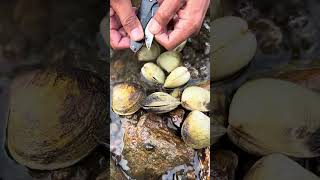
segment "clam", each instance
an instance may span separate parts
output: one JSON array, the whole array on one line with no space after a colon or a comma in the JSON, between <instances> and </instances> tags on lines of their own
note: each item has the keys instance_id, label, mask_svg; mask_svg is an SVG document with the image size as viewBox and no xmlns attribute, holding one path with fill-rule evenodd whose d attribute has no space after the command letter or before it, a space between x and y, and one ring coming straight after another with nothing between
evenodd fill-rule
<instances>
[{"instance_id":1,"label":"clam","mask_svg":"<svg viewBox=\"0 0 320 180\"><path fill-rule=\"evenodd\" d=\"M10 93L9 112L7 128L7 147L11 157L19 163L32 169L49 170L67 167L76 163L92 151L97 145L95 138L96 131L107 118L107 108L108 102L104 82L94 75L85 71L65 69L53 69L37 69L22 73L16 76L13 81L10 88Z\"/></svg>"},{"instance_id":2,"label":"clam","mask_svg":"<svg viewBox=\"0 0 320 180\"><path fill-rule=\"evenodd\" d=\"M181 98L181 102L183 107L189 110L198 110L204 112L205 112L209 111L210 97L210 91L206 90L206 89L196 86L189 86L191 87L187 87L183 92Z\"/></svg>"},{"instance_id":3,"label":"clam","mask_svg":"<svg viewBox=\"0 0 320 180\"><path fill-rule=\"evenodd\" d=\"M121 83L119 84L118 84L113 87L112 96L112 108L114 112L120 115L129 115L133 114L139 110L141 106L141 103L145 97L145 93L142 88L138 85L133 83Z\"/></svg>"},{"instance_id":4,"label":"clam","mask_svg":"<svg viewBox=\"0 0 320 180\"><path fill-rule=\"evenodd\" d=\"M187 42L187 40L184 41L176 47L173 49L173 51L180 52L183 50Z\"/></svg>"},{"instance_id":5,"label":"clam","mask_svg":"<svg viewBox=\"0 0 320 180\"><path fill-rule=\"evenodd\" d=\"M180 105L180 101L173 97L169 94L162 92L157 92L150 94L142 103L142 107L147 110L149 110L156 113L164 113L169 112L176 108Z\"/></svg>"},{"instance_id":6,"label":"clam","mask_svg":"<svg viewBox=\"0 0 320 180\"><path fill-rule=\"evenodd\" d=\"M231 102L229 113L229 119L228 134L231 140L237 145L248 152L260 155L266 155L272 153L281 153L289 156L298 157L314 157L319 156L319 152L320 114L319 107L320 95L313 91L288 81L266 78L247 82L238 89Z\"/></svg>"},{"instance_id":7,"label":"clam","mask_svg":"<svg viewBox=\"0 0 320 180\"><path fill-rule=\"evenodd\" d=\"M299 180L318 180L320 179L316 175L309 171L305 169L296 162L285 156L280 154L271 154L258 160L248 172L244 178L244 180Z\"/></svg>"},{"instance_id":8,"label":"clam","mask_svg":"<svg viewBox=\"0 0 320 180\"><path fill-rule=\"evenodd\" d=\"M167 51L163 53L157 58L157 64L163 69L169 73L175 69L180 65L181 65L181 56L179 52L173 51Z\"/></svg>"},{"instance_id":9,"label":"clam","mask_svg":"<svg viewBox=\"0 0 320 180\"><path fill-rule=\"evenodd\" d=\"M145 64L144 65L141 70L141 72L144 78L150 82L157 84L164 84L165 79L165 75L161 68L156 65L156 64L150 62Z\"/></svg>"},{"instance_id":10,"label":"clam","mask_svg":"<svg viewBox=\"0 0 320 180\"><path fill-rule=\"evenodd\" d=\"M155 41L151 46L149 50L146 46L143 46L137 53L137 59L140 61L152 61L156 59L160 55L160 51L161 51L160 47Z\"/></svg>"},{"instance_id":11,"label":"clam","mask_svg":"<svg viewBox=\"0 0 320 180\"><path fill-rule=\"evenodd\" d=\"M189 72L187 68L185 67L178 67L172 71L169 75L165 81L164 86L166 88L175 88L181 86L185 84L189 81L190 77L191 77Z\"/></svg>"},{"instance_id":12,"label":"clam","mask_svg":"<svg viewBox=\"0 0 320 180\"><path fill-rule=\"evenodd\" d=\"M204 148L209 146L217 140L217 138L213 140L212 138L210 143L210 119L208 116L201 112L197 110L194 111L190 112L187 117L183 123L181 131L182 138L187 145L195 149L199 149ZM214 128L214 129L219 131L222 129ZM218 137L215 135L218 135L218 131L214 136L214 137ZM219 137L221 137L222 136L220 132L219 133Z\"/></svg>"},{"instance_id":13,"label":"clam","mask_svg":"<svg viewBox=\"0 0 320 180\"><path fill-rule=\"evenodd\" d=\"M226 17L218 18L212 22L211 27L214 27L212 33L213 40L215 44L213 47L213 52L211 66L211 80L220 80L237 72L248 64L251 60L255 54L257 47L257 41L255 35L248 29L248 25L246 21L238 17L228 16Z\"/></svg>"}]
</instances>

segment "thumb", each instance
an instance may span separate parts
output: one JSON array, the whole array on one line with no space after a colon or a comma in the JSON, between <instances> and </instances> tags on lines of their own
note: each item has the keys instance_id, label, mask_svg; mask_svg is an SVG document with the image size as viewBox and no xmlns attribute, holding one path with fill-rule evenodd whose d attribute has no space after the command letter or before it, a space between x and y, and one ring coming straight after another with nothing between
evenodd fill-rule
<instances>
[{"instance_id":1,"label":"thumb","mask_svg":"<svg viewBox=\"0 0 320 180\"><path fill-rule=\"evenodd\" d=\"M112 0L111 2L111 6L114 10L118 16L123 27L127 34L129 34L130 38L135 41L138 41L144 38L144 35L142 27L140 22L136 15L135 11L132 6L131 1L132 0Z\"/></svg>"},{"instance_id":2,"label":"thumb","mask_svg":"<svg viewBox=\"0 0 320 180\"><path fill-rule=\"evenodd\" d=\"M176 13L184 4L185 0L164 0L160 6L154 17L151 20L149 29L151 33L156 34L160 33L160 31L162 31L172 19Z\"/></svg>"}]
</instances>

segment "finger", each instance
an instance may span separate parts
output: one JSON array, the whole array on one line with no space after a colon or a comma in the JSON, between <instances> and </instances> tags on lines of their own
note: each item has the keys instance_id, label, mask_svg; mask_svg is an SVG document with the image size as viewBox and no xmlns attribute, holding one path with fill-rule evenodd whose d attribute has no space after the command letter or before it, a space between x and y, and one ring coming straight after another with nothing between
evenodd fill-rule
<instances>
[{"instance_id":1,"label":"finger","mask_svg":"<svg viewBox=\"0 0 320 180\"><path fill-rule=\"evenodd\" d=\"M126 37L124 36L128 36L124 29L122 28L120 28L118 32L119 32L121 36Z\"/></svg>"},{"instance_id":2,"label":"finger","mask_svg":"<svg viewBox=\"0 0 320 180\"><path fill-rule=\"evenodd\" d=\"M174 30L157 34L156 36L155 34L155 39L164 47L168 50L172 50L173 49L184 41L193 34L196 30L196 28L191 27L190 22L186 20L179 20L177 24L175 25Z\"/></svg>"},{"instance_id":3,"label":"finger","mask_svg":"<svg viewBox=\"0 0 320 180\"><path fill-rule=\"evenodd\" d=\"M183 6L185 1L183 0L164 0L160 6L154 17L151 19L150 24L149 31L154 34L158 34L160 32L165 29L165 28L169 22L180 8Z\"/></svg>"},{"instance_id":4,"label":"finger","mask_svg":"<svg viewBox=\"0 0 320 180\"><path fill-rule=\"evenodd\" d=\"M122 27L121 23L119 19L115 14L114 16L110 16L110 29L118 30L121 26Z\"/></svg>"},{"instance_id":5,"label":"finger","mask_svg":"<svg viewBox=\"0 0 320 180\"><path fill-rule=\"evenodd\" d=\"M113 16L115 13L113 9L111 8L110 7L109 16Z\"/></svg>"},{"instance_id":6,"label":"finger","mask_svg":"<svg viewBox=\"0 0 320 180\"><path fill-rule=\"evenodd\" d=\"M121 35L118 31L114 30L110 30L110 44L113 49L122 49L129 48L129 45L130 41L129 37L125 37L121 36Z\"/></svg>"},{"instance_id":7,"label":"finger","mask_svg":"<svg viewBox=\"0 0 320 180\"><path fill-rule=\"evenodd\" d=\"M129 34L131 39L135 41L139 41L139 40L143 39L144 35L142 27L140 22L136 15L135 11L133 10L132 5L130 0L111 0L111 6L118 16L120 20L122 25L127 33Z\"/></svg>"}]
</instances>

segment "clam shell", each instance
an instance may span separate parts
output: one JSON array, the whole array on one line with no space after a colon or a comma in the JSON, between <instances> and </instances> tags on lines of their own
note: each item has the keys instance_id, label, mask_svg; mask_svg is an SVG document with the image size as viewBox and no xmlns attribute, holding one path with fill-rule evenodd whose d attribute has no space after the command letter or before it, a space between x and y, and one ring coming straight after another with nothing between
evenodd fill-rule
<instances>
[{"instance_id":1,"label":"clam shell","mask_svg":"<svg viewBox=\"0 0 320 180\"><path fill-rule=\"evenodd\" d=\"M107 108L108 101L104 84L100 79L85 71L69 70L45 69L47 70L34 70L23 73L14 78L10 88L10 95L9 112L7 130L7 145L9 153L18 163L33 169L48 170L63 168L74 164L83 158L96 147L97 143L95 139L96 131L107 118Z\"/></svg>"},{"instance_id":2,"label":"clam shell","mask_svg":"<svg viewBox=\"0 0 320 180\"><path fill-rule=\"evenodd\" d=\"M258 160L254 165L248 172L244 178L244 180L298 180L319 180L319 177L304 168L294 161L283 155L279 154L271 154Z\"/></svg>"},{"instance_id":3,"label":"clam shell","mask_svg":"<svg viewBox=\"0 0 320 180\"><path fill-rule=\"evenodd\" d=\"M169 51L162 53L157 59L157 64L163 69L169 73L175 69L180 65L181 65L181 57L180 53L179 53L175 51Z\"/></svg>"},{"instance_id":4,"label":"clam shell","mask_svg":"<svg viewBox=\"0 0 320 180\"><path fill-rule=\"evenodd\" d=\"M153 43L150 48L149 50L146 46L143 46L137 53L137 59L140 61L152 61L156 59L157 59L157 58L160 54L161 49L160 48L158 44L157 43Z\"/></svg>"},{"instance_id":5,"label":"clam shell","mask_svg":"<svg viewBox=\"0 0 320 180\"><path fill-rule=\"evenodd\" d=\"M195 110L195 111L190 112L187 117L183 123L181 131L182 138L187 145L195 149L199 149L207 147L211 145L210 142L210 118L206 115L199 111Z\"/></svg>"},{"instance_id":6,"label":"clam shell","mask_svg":"<svg viewBox=\"0 0 320 180\"><path fill-rule=\"evenodd\" d=\"M213 40L215 42L215 46L213 48L213 52L211 66L211 80L219 80L231 75L237 72L244 67L251 61L255 54L257 47L257 41L255 35L249 31L247 22L238 17L228 16L227 17L219 18L212 22L211 27L215 27L212 32Z\"/></svg>"},{"instance_id":7,"label":"clam shell","mask_svg":"<svg viewBox=\"0 0 320 180\"><path fill-rule=\"evenodd\" d=\"M147 80L152 83L159 84L164 84L165 79L165 75L161 68L156 65L156 64L150 62L145 64L144 65L141 70L141 72L144 78Z\"/></svg>"},{"instance_id":8,"label":"clam shell","mask_svg":"<svg viewBox=\"0 0 320 180\"><path fill-rule=\"evenodd\" d=\"M198 110L204 112L205 112L209 111L210 97L210 91L207 90L203 88L195 86L189 86L191 87L187 87L183 92L181 98L181 102L183 107L189 110Z\"/></svg>"},{"instance_id":9,"label":"clam shell","mask_svg":"<svg viewBox=\"0 0 320 180\"><path fill-rule=\"evenodd\" d=\"M172 71L169 75L165 81L164 86L166 88L175 88L181 86L185 84L189 81L190 77L191 77L189 72L187 68L185 67L178 67Z\"/></svg>"},{"instance_id":10,"label":"clam shell","mask_svg":"<svg viewBox=\"0 0 320 180\"><path fill-rule=\"evenodd\" d=\"M320 128L320 114L319 107L320 97L318 93L293 83L286 81L274 79L258 79L247 83L240 87L234 96L230 105L229 118L228 134L231 140L237 145L248 152L260 155L266 155L272 153L281 153L289 156L300 157L312 157L319 156L320 150L319 138Z\"/></svg>"},{"instance_id":11,"label":"clam shell","mask_svg":"<svg viewBox=\"0 0 320 180\"><path fill-rule=\"evenodd\" d=\"M149 110L156 113L164 113L169 112L176 108L180 105L180 101L173 97L169 94L162 92L155 92L148 96L142 103L142 107L147 110Z\"/></svg>"},{"instance_id":12,"label":"clam shell","mask_svg":"<svg viewBox=\"0 0 320 180\"><path fill-rule=\"evenodd\" d=\"M139 110L141 106L141 103L145 97L145 93L142 88L138 85L133 83L121 83L119 84L118 84L113 87L112 96L112 108L114 112L120 115L129 115L133 114Z\"/></svg>"},{"instance_id":13,"label":"clam shell","mask_svg":"<svg viewBox=\"0 0 320 180\"><path fill-rule=\"evenodd\" d=\"M176 47L173 49L173 51L180 52L183 50L187 42L187 40L184 41Z\"/></svg>"}]
</instances>

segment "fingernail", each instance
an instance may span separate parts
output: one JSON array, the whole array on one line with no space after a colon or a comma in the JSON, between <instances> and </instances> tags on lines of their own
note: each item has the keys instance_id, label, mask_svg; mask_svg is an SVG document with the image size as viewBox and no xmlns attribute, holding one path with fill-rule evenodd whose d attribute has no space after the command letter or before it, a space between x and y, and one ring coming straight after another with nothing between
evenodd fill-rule
<instances>
[{"instance_id":1,"label":"fingernail","mask_svg":"<svg viewBox=\"0 0 320 180\"><path fill-rule=\"evenodd\" d=\"M131 32L131 36L130 36L132 40L137 41L141 40L142 38L143 40L143 35L144 37L143 33L140 28L134 28Z\"/></svg>"},{"instance_id":2,"label":"fingernail","mask_svg":"<svg viewBox=\"0 0 320 180\"><path fill-rule=\"evenodd\" d=\"M149 27L149 31L154 34L158 34L160 32L161 28L160 24L156 21L156 20L152 19L150 21Z\"/></svg>"}]
</instances>

